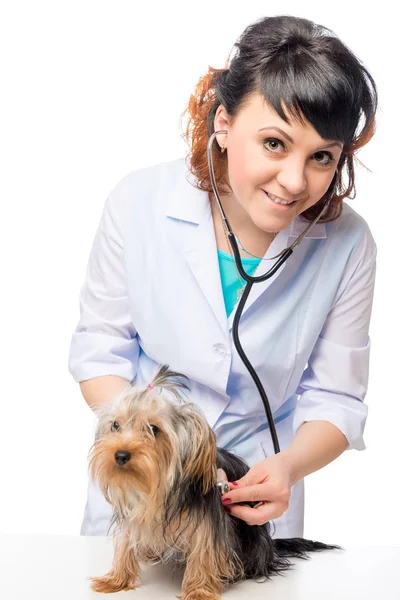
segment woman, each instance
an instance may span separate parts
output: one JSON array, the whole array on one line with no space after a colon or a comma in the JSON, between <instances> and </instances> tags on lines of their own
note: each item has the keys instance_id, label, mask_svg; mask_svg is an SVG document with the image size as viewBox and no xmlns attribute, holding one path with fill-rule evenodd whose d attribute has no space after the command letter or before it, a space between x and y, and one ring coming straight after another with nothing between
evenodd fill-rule
<instances>
[{"instance_id":1,"label":"woman","mask_svg":"<svg viewBox=\"0 0 400 600\"><path fill-rule=\"evenodd\" d=\"M90 407L97 408L133 382L145 386L162 363L190 379L190 399L200 405L216 435L218 445L242 456L252 468L223 498L233 516L257 525L273 520L275 537L302 537L304 521L304 477L326 465L348 449L364 450L363 434L367 412L364 401L367 389L370 342L368 333L373 297L377 247L366 222L343 200L354 196L354 153L374 136L377 93L374 80L353 53L330 31L305 19L280 16L261 19L245 29L235 46L237 51L225 70L211 70L200 81L188 104L189 119L186 134L191 149L187 157L133 172L124 177L108 197L90 255L86 278L80 294L81 317L71 341L69 368ZM207 159L207 142L216 131L212 152L215 176L224 211L240 243L242 260L247 272L261 276L273 264L270 259L289 246L326 207L326 211L273 277L253 287L240 320L240 340L268 395L282 452L275 455L262 401L232 342L232 321L244 282L237 272L211 185ZM108 535L112 509L90 480L82 535ZM237 503L261 501L257 509Z\"/></svg>"}]
</instances>

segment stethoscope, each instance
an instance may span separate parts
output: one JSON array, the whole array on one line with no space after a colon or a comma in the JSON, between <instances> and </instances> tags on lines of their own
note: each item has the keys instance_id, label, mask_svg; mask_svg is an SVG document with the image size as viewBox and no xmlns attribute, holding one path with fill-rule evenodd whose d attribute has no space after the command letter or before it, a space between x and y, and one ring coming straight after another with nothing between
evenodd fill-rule
<instances>
[{"instance_id":1,"label":"stethoscope","mask_svg":"<svg viewBox=\"0 0 400 600\"><path fill-rule=\"evenodd\" d=\"M254 368L251 364L243 350L239 338L238 330L240 318L247 299L250 293L253 283L263 282L270 278L292 254L295 247L300 243L307 233L326 211L330 202L329 198L323 209L314 221L311 222L306 228L296 239L291 246L283 250L275 256L268 259L271 260L278 258L276 262L266 274L255 277L248 275L243 268L237 242L224 212L222 206L216 185L212 161L212 144L214 139L217 134L229 133L227 130L220 130L213 133L209 139L207 149L207 156L211 182L215 197L221 214L222 222L227 234L228 239L234 255L236 266L240 275L246 282L245 288L240 298L233 321L232 332L235 347L239 355L250 374L260 394L265 410L272 438L275 454L279 453L280 449L275 426L271 410L267 396L259 378Z\"/></svg>"}]
</instances>

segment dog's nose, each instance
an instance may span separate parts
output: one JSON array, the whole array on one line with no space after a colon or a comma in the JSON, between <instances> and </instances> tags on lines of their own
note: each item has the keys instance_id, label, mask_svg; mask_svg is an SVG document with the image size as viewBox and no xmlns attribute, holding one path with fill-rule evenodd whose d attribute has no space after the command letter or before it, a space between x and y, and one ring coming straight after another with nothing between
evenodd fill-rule
<instances>
[{"instance_id":1,"label":"dog's nose","mask_svg":"<svg viewBox=\"0 0 400 600\"><path fill-rule=\"evenodd\" d=\"M124 465L129 461L131 456L129 452L127 451L117 451L115 454L115 461L119 464L117 465L122 466Z\"/></svg>"}]
</instances>

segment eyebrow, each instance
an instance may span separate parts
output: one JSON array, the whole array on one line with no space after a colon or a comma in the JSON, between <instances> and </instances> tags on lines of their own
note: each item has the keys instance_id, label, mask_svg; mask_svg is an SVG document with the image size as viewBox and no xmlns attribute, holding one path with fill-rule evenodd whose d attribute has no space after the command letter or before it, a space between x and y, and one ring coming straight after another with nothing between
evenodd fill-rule
<instances>
[{"instance_id":1,"label":"eyebrow","mask_svg":"<svg viewBox=\"0 0 400 600\"><path fill-rule=\"evenodd\" d=\"M290 142L293 144L294 142L292 138L285 132L280 128L275 126L268 126L260 129L258 131L270 130L274 130L278 131L282 135ZM341 143L336 141L329 144L322 146L321 149L324 148L329 148L334 146L338 146L341 150L343 145L339 144Z\"/></svg>"}]
</instances>

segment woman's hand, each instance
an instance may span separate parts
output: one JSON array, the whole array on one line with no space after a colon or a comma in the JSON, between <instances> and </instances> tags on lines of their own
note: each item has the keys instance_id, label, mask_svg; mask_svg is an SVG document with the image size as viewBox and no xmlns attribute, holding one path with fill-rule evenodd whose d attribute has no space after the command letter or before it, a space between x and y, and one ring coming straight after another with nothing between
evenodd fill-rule
<instances>
[{"instance_id":1,"label":"woman's hand","mask_svg":"<svg viewBox=\"0 0 400 600\"><path fill-rule=\"evenodd\" d=\"M250 525L261 525L280 516L288 509L291 490L293 483L289 461L284 454L278 453L257 463L248 471L246 475L233 484L229 481L230 491L220 497L223 505L229 507L230 514L245 521ZM244 506L236 503L260 501L254 507ZM231 502L225 502L229 498Z\"/></svg>"}]
</instances>

